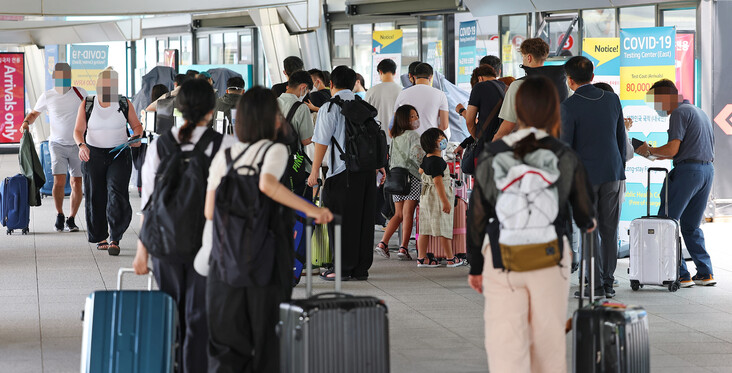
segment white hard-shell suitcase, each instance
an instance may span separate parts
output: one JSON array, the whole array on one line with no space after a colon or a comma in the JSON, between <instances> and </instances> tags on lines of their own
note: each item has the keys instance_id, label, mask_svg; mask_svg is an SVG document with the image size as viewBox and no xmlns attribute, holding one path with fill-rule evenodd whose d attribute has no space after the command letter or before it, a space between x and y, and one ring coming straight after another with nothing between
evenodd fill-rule
<instances>
[{"instance_id":1,"label":"white hard-shell suitcase","mask_svg":"<svg viewBox=\"0 0 732 373\"><path fill-rule=\"evenodd\" d=\"M653 285L668 286L669 291L674 292L680 287L679 278L679 269L681 262L681 248L680 229L678 221L668 217L668 182L666 184L665 216L656 215L652 216L650 212L650 173L656 171L665 172L668 177L668 170L664 168L648 168L647 216L632 220L629 228L630 244L630 262L628 272L632 290L636 291L644 285Z\"/></svg>"}]
</instances>

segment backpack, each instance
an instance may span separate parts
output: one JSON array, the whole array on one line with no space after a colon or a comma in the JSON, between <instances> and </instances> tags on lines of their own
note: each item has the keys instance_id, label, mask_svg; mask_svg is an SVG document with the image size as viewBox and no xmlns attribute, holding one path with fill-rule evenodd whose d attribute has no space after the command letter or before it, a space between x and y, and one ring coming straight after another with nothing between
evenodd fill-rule
<instances>
[{"instance_id":1,"label":"backpack","mask_svg":"<svg viewBox=\"0 0 732 373\"><path fill-rule=\"evenodd\" d=\"M312 160L306 155L298 134L292 122L294 116L299 108L303 103L297 100L290 109L285 119L290 128L291 132L288 141L289 156L287 166L283 178L283 182L291 191L295 191L298 187L305 183L309 175L306 168L306 163L312 165Z\"/></svg>"},{"instance_id":2,"label":"backpack","mask_svg":"<svg viewBox=\"0 0 732 373\"><path fill-rule=\"evenodd\" d=\"M348 172L373 171L387 166L387 149L386 134L376 120L377 110L357 95L354 100L345 101L336 95L327 102L333 103L328 107L329 112L335 104L341 108L341 113L345 118L345 150L333 136L331 140L340 153L340 157L345 163ZM331 167L335 165L335 152L331 151Z\"/></svg>"},{"instance_id":3,"label":"backpack","mask_svg":"<svg viewBox=\"0 0 732 373\"><path fill-rule=\"evenodd\" d=\"M204 209L208 175L211 159L221 146L223 136L212 130L206 130L192 150L183 151L170 130L157 140L157 150L161 161L156 174L156 181L153 193L143 210L144 219L140 234L140 239L146 247L150 254L158 258L179 258L185 261L193 260L202 244L202 235L205 222ZM210 157L204 153L212 142L213 149Z\"/></svg>"},{"instance_id":4,"label":"backpack","mask_svg":"<svg viewBox=\"0 0 732 373\"><path fill-rule=\"evenodd\" d=\"M498 145L493 144L489 147L493 149L504 147L496 153L492 161L493 177L498 192L495 207L496 217L500 228L499 241L500 252L504 269L520 272L540 269L560 264L562 256L559 229L557 225L560 209L557 189L555 184L559 177L558 158L552 150L541 148L527 154L521 159L516 159L512 148L502 141L497 141Z\"/></svg>"},{"instance_id":5,"label":"backpack","mask_svg":"<svg viewBox=\"0 0 732 373\"><path fill-rule=\"evenodd\" d=\"M129 103L127 97L120 95L119 98L119 107L118 112L121 112L124 116L127 124L129 122L128 116L129 112ZM85 99L85 110L87 126L93 110L94 106L94 101L96 96L87 96ZM126 128L127 136L131 135L130 131ZM86 139L86 130L84 136Z\"/></svg>"},{"instance_id":6,"label":"backpack","mask_svg":"<svg viewBox=\"0 0 732 373\"><path fill-rule=\"evenodd\" d=\"M211 258L212 264L221 280L233 287L265 286L272 282L275 269L275 259L278 245L276 231L272 221L282 219L277 212L277 204L259 190L260 171L266 155L273 144L260 146L254 158L255 163L262 153L261 159L257 165L252 164L235 167L237 161L252 149L252 144L248 146L233 160L230 148L225 150L226 162L228 166L225 175L216 191L214 217L214 227ZM290 283L292 276L292 262L288 263ZM244 176L238 172L243 169L249 171ZM288 246L291 253L293 246Z\"/></svg>"},{"instance_id":7,"label":"backpack","mask_svg":"<svg viewBox=\"0 0 732 373\"><path fill-rule=\"evenodd\" d=\"M171 95L169 91L165 96L157 100L156 107L156 113L155 132L159 134L167 132L174 126L175 122L174 112L176 105L176 97Z\"/></svg>"},{"instance_id":8,"label":"backpack","mask_svg":"<svg viewBox=\"0 0 732 373\"><path fill-rule=\"evenodd\" d=\"M522 66L526 73L526 76L546 76L553 82L558 91L560 104L569 96L569 89L566 80L566 74L563 65L557 65L555 66L544 66L532 68L526 66Z\"/></svg>"}]
</instances>

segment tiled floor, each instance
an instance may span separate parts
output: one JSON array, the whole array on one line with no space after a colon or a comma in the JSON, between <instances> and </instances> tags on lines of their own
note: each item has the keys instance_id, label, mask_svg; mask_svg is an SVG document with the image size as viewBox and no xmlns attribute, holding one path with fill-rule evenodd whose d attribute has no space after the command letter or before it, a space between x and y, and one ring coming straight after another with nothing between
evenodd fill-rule
<instances>
[{"instance_id":1,"label":"tiled floor","mask_svg":"<svg viewBox=\"0 0 732 373\"><path fill-rule=\"evenodd\" d=\"M51 198L45 198L41 207L31 209L31 234L24 236L17 233L11 236L0 235L0 372L73 372L79 369L82 324L79 318L85 298L93 290L115 288L117 268L131 266L138 223L137 215L123 242L120 257L111 257L86 242L84 233L55 233L52 229L54 214ZM482 297L467 287L466 280L467 268L418 270L414 264L375 257L369 282L344 282L344 290L351 293L372 295L384 299L389 309L392 372L487 372L483 345ZM617 288L619 301L643 305L650 313L652 364L654 372L732 372L732 253L728 250L732 225L717 223L704 226L719 285L712 288L693 288L671 293L662 288L646 288L634 293L630 289L626 279L627 259L620 260L617 273L621 286ZM0 154L0 177L17 173L17 154ZM132 278L125 284L135 288L145 288L144 278ZM315 291L331 290L332 284L315 279ZM298 286L294 296L302 298L304 290ZM570 311L576 308L576 300L568 299ZM139 211L139 199L132 198L133 207ZM85 219L81 215L76 221L84 229ZM381 234L377 229L377 242Z\"/></svg>"}]
</instances>

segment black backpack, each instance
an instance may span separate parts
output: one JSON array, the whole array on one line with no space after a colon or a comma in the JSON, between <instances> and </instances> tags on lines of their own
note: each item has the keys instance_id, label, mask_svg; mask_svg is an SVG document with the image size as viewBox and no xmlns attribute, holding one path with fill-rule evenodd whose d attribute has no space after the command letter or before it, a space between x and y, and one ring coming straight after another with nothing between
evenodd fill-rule
<instances>
[{"instance_id":1,"label":"black backpack","mask_svg":"<svg viewBox=\"0 0 732 373\"><path fill-rule=\"evenodd\" d=\"M343 100L337 96L329 100L331 104L328 109L330 111L334 105L339 106L346 122L345 133L345 151L333 136L332 142L341 154L340 158L344 161L348 172L373 171L387 166L387 148L386 135L376 120L377 109L356 95L354 100ZM335 152L331 151L331 168L335 164L334 157Z\"/></svg>"},{"instance_id":2,"label":"black backpack","mask_svg":"<svg viewBox=\"0 0 732 373\"><path fill-rule=\"evenodd\" d=\"M263 151L261 159L257 165L252 164L235 167L237 161L251 149L251 144L232 160L231 149L224 150L228 168L216 191L211 262L221 280L234 287L264 286L270 284L274 278L275 262L277 247L277 236L273 231L273 220L280 220L276 203L259 190L260 171L266 155L273 144L260 146L254 158L254 163ZM241 175L239 170L245 170L247 174ZM293 263L289 263L290 277Z\"/></svg>"},{"instance_id":3,"label":"black backpack","mask_svg":"<svg viewBox=\"0 0 732 373\"><path fill-rule=\"evenodd\" d=\"M156 115L155 132L161 134L167 132L174 126L175 122L174 111L176 107L176 96L172 96L168 93L164 96L157 100L156 107Z\"/></svg>"},{"instance_id":4,"label":"black backpack","mask_svg":"<svg viewBox=\"0 0 732 373\"><path fill-rule=\"evenodd\" d=\"M305 153L300 137L295 128L292 124L292 120L296 112L303 103L297 100L290 109L285 119L290 128L290 132L284 141L289 150L289 154L287 166L282 181L291 191L295 191L298 187L305 183L309 175L306 171L306 164L312 165L312 161Z\"/></svg>"},{"instance_id":5,"label":"black backpack","mask_svg":"<svg viewBox=\"0 0 732 373\"><path fill-rule=\"evenodd\" d=\"M129 103L127 97L120 95L119 98L119 107L118 112L121 112L124 116L127 122L129 122L128 116L129 110ZM94 108L94 104L95 96L87 96L85 99L85 109L87 124Z\"/></svg>"},{"instance_id":6,"label":"black backpack","mask_svg":"<svg viewBox=\"0 0 732 373\"><path fill-rule=\"evenodd\" d=\"M566 74L563 65L557 65L555 66L544 66L533 68L525 66L521 66L525 71L527 76L546 76L553 82L558 91L560 104L569 96L569 91L566 80Z\"/></svg>"},{"instance_id":7,"label":"black backpack","mask_svg":"<svg viewBox=\"0 0 732 373\"><path fill-rule=\"evenodd\" d=\"M193 150L183 151L170 130L158 138L157 149L161 161L156 174L156 184L152 195L143 210L144 219L140 234L140 239L146 247L150 254L158 258L178 258L186 261L193 260L202 244L202 235L205 222L204 209L208 175L211 159L221 146L223 136L209 129L200 138ZM210 157L204 153L212 142L213 149Z\"/></svg>"}]
</instances>

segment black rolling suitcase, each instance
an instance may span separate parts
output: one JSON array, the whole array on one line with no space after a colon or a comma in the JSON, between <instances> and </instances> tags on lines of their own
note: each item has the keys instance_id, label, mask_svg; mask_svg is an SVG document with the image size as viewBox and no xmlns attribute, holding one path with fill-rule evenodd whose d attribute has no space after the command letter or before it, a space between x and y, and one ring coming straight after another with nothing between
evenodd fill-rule
<instances>
[{"instance_id":1,"label":"black rolling suitcase","mask_svg":"<svg viewBox=\"0 0 732 373\"><path fill-rule=\"evenodd\" d=\"M609 301L594 302L594 266L595 236L591 234L586 234L583 240L585 253L582 257L587 259L580 266L580 280L584 283L584 267L590 267L589 288L591 301L587 308L583 306L583 296L580 297L578 310L575 311L572 322L573 336L573 373L643 373L650 372L650 359L648 315L643 308ZM584 290L581 283L580 292Z\"/></svg>"},{"instance_id":2,"label":"black rolling suitcase","mask_svg":"<svg viewBox=\"0 0 732 373\"><path fill-rule=\"evenodd\" d=\"M311 239L313 235L313 221L309 218L306 225L306 298L280 304L280 321L277 327L277 332L280 339L280 372L285 373L301 372L306 373L381 373L390 371L387 309L383 301L373 297L348 295L341 292L341 232L340 219L336 222L335 237L335 254L336 292L319 294L312 297L312 278Z\"/></svg>"}]
</instances>

